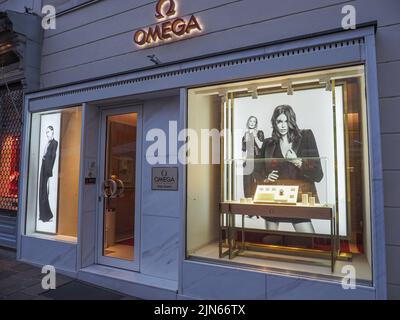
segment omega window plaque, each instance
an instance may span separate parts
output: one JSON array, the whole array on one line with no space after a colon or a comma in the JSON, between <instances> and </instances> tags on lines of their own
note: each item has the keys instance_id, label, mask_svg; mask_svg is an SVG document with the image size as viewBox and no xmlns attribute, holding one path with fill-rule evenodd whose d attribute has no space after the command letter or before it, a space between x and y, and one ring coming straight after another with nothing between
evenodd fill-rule
<instances>
[{"instance_id":1,"label":"omega window plaque","mask_svg":"<svg viewBox=\"0 0 400 320\"><path fill-rule=\"evenodd\" d=\"M157 191L178 191L178 167L152 167L152 190Z\"/></svg>"}]
</instances>

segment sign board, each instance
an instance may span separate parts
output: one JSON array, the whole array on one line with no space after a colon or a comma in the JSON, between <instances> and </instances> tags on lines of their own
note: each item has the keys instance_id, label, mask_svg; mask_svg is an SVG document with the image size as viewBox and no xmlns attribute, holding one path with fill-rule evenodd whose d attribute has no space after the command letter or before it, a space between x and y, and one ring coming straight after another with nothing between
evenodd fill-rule
<instances>
[{"instance_id":1,"label":"sign board","mask_svg":"<svg viewBox=\"0 0 400 320\"><path fill-rule=\"evenodd\" d=\"M179 17L178 14L176 0L158 0L156 4L156 12L155 16L159 23L153 26L137 30L134 35L134 41L140 48L159 43L163 43L180 39L203 32L203 28L196 15L192 15L189 17Z\"/></svg>"},{"instance_id":2,"label":"sign board","mask_svg":"<svg viewBox=\"0 0 400 320\"><path fill-rule=\"evenodd\" d=\"M165 191L178 191L178 168L176 167L153 167L152 170L152 190Z\"/></svg>"},{"instance_id":3,"label":"sign board","mask_svg":"<svg viewBox=\"0 0 400 320\"><path fill-rule=\"evenodd\" d=\"M86 164L85 169L85 184L96 184L97 167L97 163L95 159L88 159L85 164Z\"/></svg>"}]
</instances>

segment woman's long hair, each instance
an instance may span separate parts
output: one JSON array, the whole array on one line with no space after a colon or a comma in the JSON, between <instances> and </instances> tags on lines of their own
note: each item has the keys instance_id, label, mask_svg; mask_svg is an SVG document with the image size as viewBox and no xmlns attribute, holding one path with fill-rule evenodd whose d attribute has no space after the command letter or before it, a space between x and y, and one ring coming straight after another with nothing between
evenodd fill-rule
<instances>
[{"instance_id":1,"label":"woman's long hair","mask_svg":"<svg viewBox=\"0 0 400 320\"><path fill-rule=\"evenodd\" d=\"M256 124L254 128L255 129L259 128L258 127L258 121L257 117L253 116L250 116L247 121L246 124L246 128L249 129L250 129L249 124L250 120L253 119L255 120Z\"/></svg>"},{"instance_id":2,"label":"woman's long hair","mask_svg":"<svg viewBox=\"0 0 400 320\"><path fill-rule=\"evenodd\" d=\"M301 136L301 132L297 125L296 119L296 115L291 106L289 105L280 105L275 108L273 115L271 119L272 126L273 128L272 137L275 142L278 142L282 137L279 131L277 124L277 119L282 113L287 117L288 127L288 140L290 144L298 140Z\"/></svg>"}]
</instances>

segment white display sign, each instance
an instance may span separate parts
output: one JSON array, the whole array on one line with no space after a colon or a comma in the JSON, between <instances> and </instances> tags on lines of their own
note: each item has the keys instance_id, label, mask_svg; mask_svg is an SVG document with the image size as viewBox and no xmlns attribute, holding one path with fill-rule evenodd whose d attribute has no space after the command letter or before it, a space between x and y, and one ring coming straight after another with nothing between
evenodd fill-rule
<instances>
[{"instance_id":1,"label":"white display sign","mask_svg":"<svg viewBox=\"0 0 400 320\"><path fill-rule=\"evenodd\" d=\"M87 159L85 163L85 184L96 184L97 170L97 163L96 159Z\"/></svg>"},{"instance_id":2,"label":"white display sign","mask_svg":"<svg viewBox=\"0 0 400 320\"><path fill-rule=\"evenodd\" d=\"M267 185L258 185L256 191L254 198L254 203L279 203L292 204L296 204L298 196L299 186L287 186L273 185L275 186Z\"/></svg>"},{"instance_id":3,"label":"white display sign","mask_svg":"<svg viewBox=\"0 0 400 320\"><path fill-rule=\"evenodd\" d=\"M59 188L58 184L59 166L60 133L61 127L61 113L45 114L41 116L40 127L39 154L38 191L37 205L36 224L36 232L52 234L56 234L57 230L58 193Z\"/></svg>"}]
</instances>

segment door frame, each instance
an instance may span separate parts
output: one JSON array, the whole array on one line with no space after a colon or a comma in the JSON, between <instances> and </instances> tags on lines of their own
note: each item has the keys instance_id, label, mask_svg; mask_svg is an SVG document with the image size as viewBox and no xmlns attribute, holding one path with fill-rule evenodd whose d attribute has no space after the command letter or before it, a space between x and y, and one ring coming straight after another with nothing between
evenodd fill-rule
<instances>
[{"instance_id":1,"label":"door frame","mask_svg":"<svg viewBox=\"0 0 400 320\"><path fill-rule=\"evenodd\" d=\"M109 106L105 107L99 107L100 120L99 150L98 156L99 170L99 179L97 186L98 206L96 212L97 215L96 220L96 263L102 265L139 272L140 268L141 242L141 199L142 185L141 187L142 173L143 129L143 106L133 104L114 108ZM134 261L129 261L111 257L105 257L103 254L104 220L104 199L101 187L105 177L106 154L107 116L119 115L128 113L137 113L136 157L135 180L135 209L134 232Z\"/></svg>"}]
</instances>

